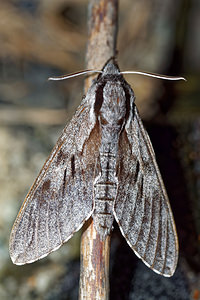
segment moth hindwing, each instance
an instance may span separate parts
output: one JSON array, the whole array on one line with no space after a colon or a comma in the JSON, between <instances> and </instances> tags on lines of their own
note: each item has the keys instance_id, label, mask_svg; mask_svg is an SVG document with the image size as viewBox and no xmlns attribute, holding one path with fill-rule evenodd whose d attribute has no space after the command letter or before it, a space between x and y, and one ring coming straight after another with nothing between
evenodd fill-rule
<instances>
[{"instance_id":1,"label":"moth hindwing","mask_svg":"<svg viewBox=\"0 0 200 300\"><path fill-rule=\"evenodd\" d=\"M134 92L124 79L116 63L111 59L104 67L101 74L97 78L82 101L70 123L64 129L58 141L27 196L13 226L10 239L10 254L13 262L18 265L32 262L42 258L58 248L72 236L74 232L78 231L87 219L92 216L95 227L102 240L110 233L114 218L118 223L121 231L126 240L135 253L145 264L156 272L165 276L170 276L175 272L178 256L178 241L172 213L166 192L156 161L154 152L149 137L143 126L134 102Z\"/></svg>"}]
</instances>

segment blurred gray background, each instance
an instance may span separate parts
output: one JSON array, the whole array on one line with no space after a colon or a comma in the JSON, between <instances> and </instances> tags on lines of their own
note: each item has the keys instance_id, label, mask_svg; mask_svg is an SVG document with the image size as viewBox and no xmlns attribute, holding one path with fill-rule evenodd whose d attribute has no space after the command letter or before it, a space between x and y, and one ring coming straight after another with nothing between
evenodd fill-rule
<instances>
[{"instance_id":1,"label":"blurred gray background","mask_svg":"<svg viewBox=\"0 0 200 300\"><path fill-rule=\"evenodd\" d=\"M75 78L60 82L48 82L46 78L84 69L87 38L87 9L88 1L84 0L0 0L0 299L78 299L79 263L79 247L80 231L71 240L57 251L41 261L21 267L13 265L8 254L8 244L11 227L24 198L66 123L71 117L82 98L84 77ZM130 74L126 78L136 93L136 103L153 143L161 171L169 196L177 227L180 245L180 258L177 270L173 278L163 278L151 271L138 260L119 232L116 223L111 242L111 268L110 273L111 299L200 299L200 121L200 76L200 0L121 0L119 10L118 59L121 70L141 70L166 74L186 76L187 82L169 82Z\"/></svg>"}]
</instances>

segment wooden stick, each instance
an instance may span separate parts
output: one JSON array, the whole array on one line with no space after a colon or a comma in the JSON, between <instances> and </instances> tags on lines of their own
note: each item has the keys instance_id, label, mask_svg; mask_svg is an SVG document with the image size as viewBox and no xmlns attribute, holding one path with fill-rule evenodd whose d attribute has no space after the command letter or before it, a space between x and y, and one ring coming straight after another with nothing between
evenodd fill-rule
<instances>
[{"instance_id":1,"label":"wooden stick","mask_svg":"<svg viewBox=\"0 0 200 300\"><path fill-rule=\"evenodd\" d=\"M88 11L88 34L89 32L86 59L86 63L87 69L101 69L109 58L116 55L116 49L118 14L118 0L90 0ZM86 81L85 86L86 91L90 85L92 81L92 75Z\"/></svg>"},{"instance_id":2,"label":"wooden stick","mask_svg":"<svg viewBox=\"0 0 200 300\"><path fill-rule=\"evenodd\" d=\"M81 242L81 259L80 278L80 282L79 299L84 300L88 299L103 300L109 300L109 266L110 244L110 236L107 236L105 240L101 242L99 235L96 230L92 218L87 225L82 235Z\"/></svg>"},{"instance_id":3,"label":"wooden stick","mask_svg":"<svg viewBox=\"0 0 200 300\"><path fill-rule=\"evenodd\" d=\"M85 225L81 240L81 258L80 279L79 300L109 300L109 266L110 244L110 236L106 237L105 241L101 241L100 237L95 228L91 218ZM118 0L91 0L89 6L89 38L86 57L87 65L87 69L101 69L108 59L116 54L117 19L118 13ZM92 79L91 77L86 80L85 87L85 92L91 84Z\"/></svg>"}]
</instances>

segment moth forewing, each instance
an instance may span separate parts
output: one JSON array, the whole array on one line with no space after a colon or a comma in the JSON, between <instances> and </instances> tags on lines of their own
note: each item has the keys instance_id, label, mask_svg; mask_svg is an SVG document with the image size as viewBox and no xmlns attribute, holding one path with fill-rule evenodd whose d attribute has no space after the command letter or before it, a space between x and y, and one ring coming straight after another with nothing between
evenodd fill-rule
<instances>
[{"instance_id":1,"label":"moth forewing","mask_svg":"<svg viewBox=\"0 0 200 300\"><path fill-rule=\"evenodd\" d=\"M174 221L168 199L155 158L154 152L149 138L143 126L134 103L134 93L123 77L116 62L112 59L107 62L88 92L68 126L64 129L62 134L26 198L12 229L10 240L10 254L14 263L19 264L29 263L41 258L58 248L72 236L91 215L93 219L95 227L102 240L111 232L114 216L117 221L121 231L130 246L146 265L156 272L165 276L171 276L176 268L178 253L178 243Z\"/></svg>"},{"instance_id":2,"label":"moth forewing","mask_svg":"<svg viewBox=\"0 0 200 300\"><path fill-rule=\"evenodd\" d=\"M121 147L120 169L118 193L114 209L114 214L122 233L126 239L129 245L134 251L138 257L142 259L145 264L157 273L168 277L173 275L177 264L178 254L178 242L175 225L168 198L155 158L155 155L150 140L146 131L143 126L137 111L135 106L132 120L122 136ZM125 138L129 145L125 145Z\"/></svg>"},{"instance_id":3,"label":"moth forewing","mask_svg":"<svg viewBox=\"0 0 200 300\"><path fill-rule=\"evenodd\" d=\"M57 143L49 157L45 163L39 175L35 181L22 206L11 231L10 242L10 253L12 262L19 265L32 262L44 257L57 249L73 235L92 214L93 202L91 191L93 188L93 180L95 169L95 160L98 154L99 138L98 128L95 125L95 118L90 116L91 112L92 101L94 101L93 93L91 88L69 124L64 129ZM90 135L93 139L88 139ZM87 182L87 187L84 183Z\"/></svg>"}]
</instances>

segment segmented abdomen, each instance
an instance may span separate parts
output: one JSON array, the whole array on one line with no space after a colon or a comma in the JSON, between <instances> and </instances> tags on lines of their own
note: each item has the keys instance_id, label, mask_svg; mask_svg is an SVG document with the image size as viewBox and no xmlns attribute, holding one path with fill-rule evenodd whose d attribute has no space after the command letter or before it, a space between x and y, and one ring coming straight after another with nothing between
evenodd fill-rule
<instances>
[{"instance_id":1,"label":"segmented abdomen","mask_svg":"<svg viewBox=\"0 0 200 300\"><path fill-rule=\"evenodd\" d=\"M94 208L93 217L95 226L97 231L100 235L103 241L106 235L110 233L112 227L113 219L113 214L114 202L116 198L117 192L118 181L115 175L116 171L116 157L113 153L107 152L100 152L100 166L101 170L99 174L96 178L94 184Z\"/></svg>"}]
</instances>

